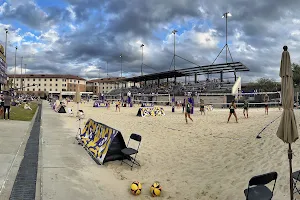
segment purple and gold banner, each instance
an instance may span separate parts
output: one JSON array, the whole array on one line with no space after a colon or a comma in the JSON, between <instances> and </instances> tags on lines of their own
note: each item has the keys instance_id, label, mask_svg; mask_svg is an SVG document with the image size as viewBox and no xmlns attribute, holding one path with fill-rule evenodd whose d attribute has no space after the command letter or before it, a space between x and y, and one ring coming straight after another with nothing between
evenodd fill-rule
<instances>
[{"instance_id":1,"label":"purple and gold banner","mask_svg":"<svg viewBox=\"0 0 300 200\"><path fill-rule=\"evenodd\" d=\"M7 76L6 72L7 68L6 64L6 60L2 52L0 52L0 84L6 84L7 80Z\"/></svg>"}]
</instances>

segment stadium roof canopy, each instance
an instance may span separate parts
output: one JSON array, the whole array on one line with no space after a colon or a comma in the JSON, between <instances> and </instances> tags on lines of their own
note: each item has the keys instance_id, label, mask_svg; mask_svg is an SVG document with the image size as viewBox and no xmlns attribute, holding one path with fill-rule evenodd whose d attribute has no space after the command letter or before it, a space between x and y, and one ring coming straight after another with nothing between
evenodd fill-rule
<instances>
[{"instance_id":1,"label":"stadium roof canopy","mask_svg":"<svg viewBox=\"0 0 300 200\"><path fill-rule=\"evenodd\" d=\"M170 78L179 77L191 76L196 74L199 75L210 74L214 74L223 72L224 73L228 73L236 71L237 72L250 71L245 65L240 62L230 62L232 63L227 63L208 65L200 66L189 68L175 70L171 70L163 72L156 73L139 76L128 78L123 79L123 81L139 82L144 81L162 79Z\"/></svg>"}]
</instances>

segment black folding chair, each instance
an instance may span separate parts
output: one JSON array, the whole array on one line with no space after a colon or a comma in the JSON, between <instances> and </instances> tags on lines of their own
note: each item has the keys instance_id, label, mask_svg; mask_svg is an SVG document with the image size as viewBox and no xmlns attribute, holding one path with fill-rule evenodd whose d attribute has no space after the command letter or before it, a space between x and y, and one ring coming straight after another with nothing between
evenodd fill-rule
<instances>
[{"instance_id":1,"label":"black folding chair","mask_svg":"<svg viewBox=\"0 0 300 200\"><path fill-rule=\"evenodd\" d=\"M293 181L293 186L294 184L293 189L294 193L296 193L300 194L300 191L297 187L297 182L299 182L300 180L300 170L292 173Z\"/></svg>"},{"instance_id":2,"label":"black folding chair","mask_svg":"<svg viewBox=\"0 0 300 200\"><path fill-rule=\"evenodd\" d=\"M122 149L121 151L123 154L123 158L121 162L121 166L123 162L130 166L131 166L131 171L134 164L140 166L139 162L136 161L136 156L137 156L140 145L142 138L140 135L133 133L130 136L130 137L127 144L127 148ZM136 149L129 147L129 143L131 139L136 141L138 142L138 146L137 149ZM125 159L129 159L131 163L131 164L128 163L123 160ZM135 155L133 158L132 155Z\"/></svg>"},{"instance_id":3,"label":"black folding chair","mask_svg":"<svg viewBox=\"0 0 300 200\"><path fill-rule=\"evenodd\" d=\"M248 188L244 190L244 193L246 197L246 200L271 200L273 196L273 193L278 175L277 172L272 172L265 174L256 176L251 178L248 185ZM272 181L274 181L274 183L272 191L268 188L269 187L264 186Z\"/></svg>"}]
</instances>

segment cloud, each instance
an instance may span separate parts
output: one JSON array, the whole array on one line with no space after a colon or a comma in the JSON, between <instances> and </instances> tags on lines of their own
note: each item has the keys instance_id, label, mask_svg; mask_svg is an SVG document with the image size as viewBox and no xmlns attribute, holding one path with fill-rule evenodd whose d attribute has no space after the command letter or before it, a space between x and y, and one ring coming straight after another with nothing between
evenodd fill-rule
<instances>
[{"instance_id":1,"label":"cloud","mask_svg":"<svg viewBox=\"0 0 300 200\"><path fill-rule=\"evenodd\" d=\"M174 37L171 31L177 28L176 41L176 54L199 65L211 64L220 52L225 43L225 19L221 18L222 14L228 11L232 12L232 17L228 19L228 35L229 49L234 61L240 61L252 71L240 74L246 82L257 77L269 77L279 80L278 75L282 49L283 45L288 45L291 55L292 62L300 62L300 57L297 53L300 47L300 33L297 27L300 23L297 9L300 5L300 1L292 0L286 2L277 0L257 1L259 0L248 1L232 0L228 5L228 1L220 0L212 1L176 0L153 0L147 1L133 0L129 1L121 0L66 0L66 5L43 6L33 1L24 1L10 0L0 5L0 19L7 20L0 25L0 29L9 28L8 66L14 68L14 46L18 45L18 65L20 65L20 55L23 57L32 73L69 73L91 78L96 78L100 75L106 78L106 63L108 63L108 71L111 76L120 76L121 62L119 55L123 54L122 65L123 73L129 76L140 74L142 58L140 45L144 43L144 73L151 73L173 69L172 61L173 57ZM197 66L176 56L176 68L184 68ZM226 62L225 49L216 61L216 63ZM5 33L0 31L0 42L5 42ZM234 76L228 73L227 77ZM24 24L20 28L18 24ZM230 54L227 60L231 60Z\"/></svg>"},{"instance_id":2,"label":"cloud","mask_svg":"<svg viewBox=\"0 0 300 200\"><path fill-rule=\"evenodd\" d=\"M22 4L23 3L18 3L17 5L5 3L2 6L2 11L0 17L0 19L13 19L19 21L24 24L32 28L38 29L51 23L48 19L48 17L47 13L42 10L37 4L32 1L27 1L26 3Z\"/></svg>"}]
</instances>

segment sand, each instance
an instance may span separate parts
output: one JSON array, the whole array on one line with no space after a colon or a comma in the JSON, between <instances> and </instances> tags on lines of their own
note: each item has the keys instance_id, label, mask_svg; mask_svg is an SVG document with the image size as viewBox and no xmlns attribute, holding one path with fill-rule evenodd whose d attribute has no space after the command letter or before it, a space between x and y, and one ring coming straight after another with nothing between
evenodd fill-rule
<instances>
[{"instance_id":1,"label":"sand","mask_svg":"<svg viewBox=\"0 0 300 200\"><path fill-rule=\"evenodd\" d=\"M86 178L90 178L100 184L108 194L101 194L102 199L152 199L149 194L149 187L155 181L159 181L163 188L160 199L172 199L176 200L191 199L208 200L212 199L225 200L236 200L245 199L243 192L252 176L274 171L279 174L276 185L273 199L278 200L289 199L289 177L287 151L288 145L283 143L276 135L280 117L261 133L262 139L256 139L256 135L268 124L283 113L276 108L269 108L269 115L264 115L264 109L249 108L249 119L244 119L241 108L236 111L239 118L239 123L235 123L234 117L227 125L228 109L217 109L207 112L206 116L200 116L199 107L191 117L195 120L186 124L181 109L177 109L175 113L171 113L171 107L164 107L167 116L155 117L137 117L138 105L132 108L121 108L121 112L116 112L113 104L110 109L102 108L93 108L92 103L80 104L80 109L84 110L86 117L83 121L91 118L121 131L126 144L131 133L137 133L142 135L142 143L137 158L142 167L136 167L131 171L127 165L120 165L120 161L107 162L104 166L93 165L90 170L82 169L82 173ZM144 189L139 197L133 197L128 191L131 182L136 180L140 181ZM293 161L293 170L300 170L300 163L299 154L300 150L299 141L291 145L295 155ZM77 126L76 119L65 115L60 115L66 127L72 129L76 132ZM294 110L298 123L300 117L299 110ZM68 107L72 107L75 111L77 106L70 102Z\"/></svg>"}]
</instances>

